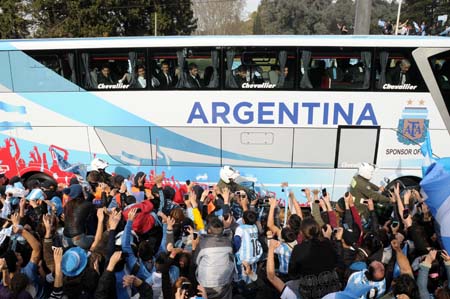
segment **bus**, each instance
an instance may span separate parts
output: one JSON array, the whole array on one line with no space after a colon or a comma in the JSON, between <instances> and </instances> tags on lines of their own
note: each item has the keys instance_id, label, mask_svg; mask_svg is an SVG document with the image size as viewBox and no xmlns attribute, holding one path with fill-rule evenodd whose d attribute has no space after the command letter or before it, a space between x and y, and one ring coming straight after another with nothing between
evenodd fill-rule
<instances>
[{"instance_id":1,"label":"bus","mask_svg":"<svg viewBox=\"0 0 450 299\"><path fill-rule=\"evenodd\" d=\"M421 176L422 157L420 147L428 136L432 141L433 153L439 157L450 156L450 39L434 37L388 36L175 36L171 37L129 37L10 40L0 40L0 172L9 177L18 175L25 179L53 180L59 183L68 183L75 169L89 171L90 162L97 157L109 163L108 172L128 176L139 171L147 172L150 184L158 173L165 173L164 183L177 188L187 180L205 185L219 181L219 168L229 164L255 184L279 193L281 181L288 181L297 194L303 188L326 188L334 200L344 194L360 162L369 162L378 166L373 182L400 181L406 186L417 185Z\"/></svg>"}]
</instances>

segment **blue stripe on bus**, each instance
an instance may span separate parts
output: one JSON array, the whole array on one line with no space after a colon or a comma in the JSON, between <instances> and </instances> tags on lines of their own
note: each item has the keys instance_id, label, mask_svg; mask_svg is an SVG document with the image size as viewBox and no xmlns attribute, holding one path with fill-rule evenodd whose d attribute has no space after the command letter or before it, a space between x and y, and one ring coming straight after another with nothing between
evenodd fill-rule
<instances>
[{"instance_id":1,"label":"blue stripe on bus","mask_svg":"<svg viewBox=\"0 0 450 299\"><path fill-rule=\"evenodd\" d=\"M50 93L20 93L21 96L29 100L50 110L87 125L95 127L103 127L100 129L132 139L148 143L148 140L142 140L142 136L138 137L126 135L126 132L117 132L117 119L120 118L120 123L126 123L128 127L139 126L154 126L156 125L138 116L120 108L88 92L82 92L64 93L64 99L61 99L61 93ZM289 166L291 162L258 158L226 151L222 151L219 149L182 136L165 128L160 128L160 132L163 137L159 141L157 145L177 149L181 142L193 152L199 154L236 160L283 165Z\"/></svg>"}]
</instances>

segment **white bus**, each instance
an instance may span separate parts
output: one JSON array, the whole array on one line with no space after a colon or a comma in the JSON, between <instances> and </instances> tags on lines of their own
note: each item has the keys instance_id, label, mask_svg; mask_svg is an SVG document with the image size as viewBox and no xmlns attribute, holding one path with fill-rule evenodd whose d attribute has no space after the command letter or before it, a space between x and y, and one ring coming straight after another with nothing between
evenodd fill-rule
<instances>
[{"instance_id":1,"label":"white bus","mask_svg":"<svg viewBox=\"0 0 450 299\"><path fill-rule=\"evenodd\" d=\"M70 166L79 164L88 165L95 156L109 162L108 172L126 175L140 170L148 173L151 181L155 173L166 173L166 184L175 185L188 179L203 184L219 181L219 168L229 164L240 170L241 174L279 193L279 181L288 181L295 187L327 188L335 200L344 193L360 161L377 164L376 183L388 175L391 180L400 179L407 185L415 185L420 179L422 157L419 147L429 133L437 156L450 156L450 39L433 37L351 36L203 36L199 37L158 37L0 40L0 173L65 182L71 178Z\"/></svg>"}]
</instances>

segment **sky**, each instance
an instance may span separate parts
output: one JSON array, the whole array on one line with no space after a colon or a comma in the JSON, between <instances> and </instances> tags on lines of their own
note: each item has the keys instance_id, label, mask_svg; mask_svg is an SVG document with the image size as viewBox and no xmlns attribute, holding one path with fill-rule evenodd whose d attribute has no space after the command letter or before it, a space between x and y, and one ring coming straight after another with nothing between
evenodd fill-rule
<instances>
[{"instance_id":1,"label":"sky","mask_svg":"<svg viewBox=\"0 0 450 299\"><path fill-rule=\"evenodd\" d=\"M246 0L246 11L249 13L257 10L257 8L260 2L260 0Z\"/></svg>"}]
</instances>

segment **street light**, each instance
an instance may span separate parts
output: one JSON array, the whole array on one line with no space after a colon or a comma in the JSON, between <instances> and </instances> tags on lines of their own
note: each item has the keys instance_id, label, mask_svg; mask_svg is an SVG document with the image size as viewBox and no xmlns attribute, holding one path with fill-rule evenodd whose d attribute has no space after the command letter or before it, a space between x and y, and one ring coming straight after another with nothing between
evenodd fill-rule
<instances>
[{"instance_id":1,"label":"street light","mask_svg":"<svg viewBox=\"0 0 450 299\"><path fill-rule=\"evenodd\" d=\"M399 0L399 4L398 9L397 18L395 31L395 35L398 35L399 24L400 20L400 16L401 10L402 0Z\"/></svg>"}]
</instances>

